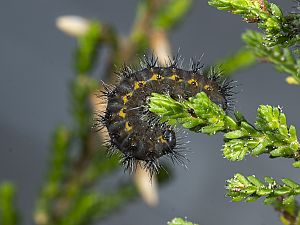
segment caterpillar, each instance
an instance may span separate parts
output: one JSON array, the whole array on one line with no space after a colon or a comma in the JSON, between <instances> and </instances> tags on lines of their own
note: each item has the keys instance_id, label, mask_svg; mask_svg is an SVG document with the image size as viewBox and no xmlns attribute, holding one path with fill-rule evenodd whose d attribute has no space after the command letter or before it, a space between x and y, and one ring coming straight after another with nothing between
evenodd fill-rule
<instances>
[{"instance_id":1,"label":"caterpillar","mask_svg":"<svg viewBox=\"0 0 300 225\"><path fill-rule=\"evenodd\" d=\"M221 79L218 71L212 68L209 72L203 72L200 61L192 60L190 69L186 70L181 66L182 60L177 56L169 61L166 66L159 65L155 56L147 57L145 56L141 61L141 68L137 70L125 65L117 74L119 75L119 80L116 85L111 86L104 83L104 90L101 96L105 97L107 101L106 109L104 113L98 115L96 119L99 129L106 127L109 135L110 139L107 143L109 152L118 152L122 154L121 162L127 170L133 170L138 163L142 163L145 168L152 174L158 171L160 167L159 159L163 156L167 156L171 157L172 161L182 162L186 157L180 151L174 128L165 123L161 123L158 116L149 111L148 106L149 98L153 92L168 95L176 100L185 99L194 96L203 90L213 102L217 104L225 110L228 110L231 106L232 87L231 82Z\"/></svg>"}]
</instances>

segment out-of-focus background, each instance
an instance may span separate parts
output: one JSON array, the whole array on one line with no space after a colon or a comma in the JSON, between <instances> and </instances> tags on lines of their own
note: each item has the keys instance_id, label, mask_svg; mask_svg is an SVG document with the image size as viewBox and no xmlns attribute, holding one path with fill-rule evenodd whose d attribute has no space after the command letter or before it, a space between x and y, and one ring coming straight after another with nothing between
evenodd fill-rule
<instances>
[{"instance_id":1,"label":"out-of-focus background","mask_svg":"<svg viewBox=\"0 0 300 225\"><path fill-rule=\"evenodd\" d=\"M58 123L70 123L69 82L75 74L72 68L72 57L74 52L75 40L65 35L55 27L55 19L59 16L69 14L78 15L88 18L95 18L114 25L120 35L127 35L134 20L137 1L104 0L100 1L92 0L32 0L22 1L12 0L10 1L1 1L0 16L0 100L1 104L0 117L0 141L1 145L0 164L0 181L11 180L16 184L18 193L17 207L22 211L23 224L27 225L32 224L32 211L34 207L36 194L39 190L47 167L47 158L49 154L50 136ZM189 133L190 146L188 170L178 166L174 167L174 179L159 189L160 203L156 208L150 208L139 198L129 203L97 224L110 225L118 224L127 225L135 224L152 225L164 224L173 217L180 216L203 225L221 224L226 225L254 225L281 224L272 207L264 206L261 201L250 203L233 203L224 196L225 181L238 171L246 175L256 174L261 178L266 175L281 178L286 176L299 181L299 171L292 168L290 160L280 159L269 160L267 156L252 158L234 164L222 158L222 135L210 136ZM254 29L254 25L242 22L240 17L219 11L207 5L207 1L195 1L194 6L185 18L169 36L174 53L180 48L180 54L187 59L186 65L190 57L200 56L204 53L203 62L208 65L244 46L239 35L248 28ZM261 63L232 77L239 85L239 92L235 97L237 101L235 105L250 121L254 121L257 107L261 104L280 105L287 116L288 122L300 128L299 87L285 84L285 75L275 71L270 64ZM285 0L273 1L281 6L286 12L290 11L294 2ZM95 72L100 80L102 75L100 70Z\"/></svg>"}]
</instances>

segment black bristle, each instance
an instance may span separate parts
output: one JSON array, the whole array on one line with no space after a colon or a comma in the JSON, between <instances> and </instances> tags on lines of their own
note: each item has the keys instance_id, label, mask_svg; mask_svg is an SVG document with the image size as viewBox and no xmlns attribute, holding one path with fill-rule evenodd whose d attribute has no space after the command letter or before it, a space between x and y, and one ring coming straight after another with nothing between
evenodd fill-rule
<instances>
[{"instance_id":1,"label":"black bristle","mask_svg":"<svg viewBox=\"0 0 300 225\"><path fill-rule=\"evenodd\" d=\"M93 120L92 130L96 132L102 131L106 126L106 121L107 121L105 117L104 115L103 117L103 113L96 113Z\"/></svg>"},{"instance_id":2,"label":"black bristle","mask_svg":"<svg viewBox=\"0 0 300 225\"><path fill-rule=\"evenodd\" d=\"M172 57L169 57L169 61L168 66L169 67L173 69L177 69L180 68L179 63L182 62L182 58L178 51L176 55L175 56L171 58Z\"/></svg>"},{"instance_id":3,"label":"black bristle","mask_svg":"<svg viewBox=\"0 0 300 225\"><path fill-rule=\"evenodd\" d=\"M202 62L203 55L198 59L192 58L191 61L191 70L194 72L192 73L197 73L203 69L204 65Z\"/></svg>"},{"instance_id":4,"label":"black bristle","mask_svg":"<svg viewBox=\"0 0 300 225\"><path fill-rule=\"evenodd\" d=\"M158 160L154 158L152 159L145 162L144 161L144 165L143 165L145 169L149 172L150 176L151 179L155 173L156 174L158 173L160 168L161 168L161 165L160 165Z\"/></svg>"},{"instance_id":5,"label":"black bristle","mask_svg":"<svg viewBox=\"0 0 300 225\"><path fill-rule=\"evenodd\" d=\"M123 166L126 172L127 170L129 173L133 173L131 172L135 171L137 165L137 161L133 156L129 155L123 155L120 161Z\"/></svg>"},{"instance_id":6,"label":"black bristle","mask_svg":"<svg viewBox=\"0 0 300 225\"><path fill-rule=\"evenodd\" d=\"M143 69L145 66L150 69L155 67L158 66L158 57L154 56L154 54L149 55L151 56L144 55L142 59L140 59L140 64Z\"/></svg>"}]
</instances>

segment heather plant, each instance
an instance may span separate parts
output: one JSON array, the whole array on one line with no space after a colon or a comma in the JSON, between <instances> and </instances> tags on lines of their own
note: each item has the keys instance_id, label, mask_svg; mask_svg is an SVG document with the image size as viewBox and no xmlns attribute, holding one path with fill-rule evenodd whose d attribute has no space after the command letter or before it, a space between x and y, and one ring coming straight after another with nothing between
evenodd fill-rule
<instances>
[{"instance_id":1,"label":"heather plant","mask_svg":"<svg viewBox=\"0 0 300 225\"><path fill-rule=\"evenodd\" d=\"M299 159L300 145L296 133L296 128L292 125L287 125L285 115L279 106L262 105L258 108L255 124L250 124L238 109L234 109L234 117L230 116L208 98L206 93L202 92L186 100L176 101L169 96L153 93L149 106L151 111L159 115L163 121L173 124L178 124L192 131L212 135L220 132L224 133L224 143L222 151L225 158L231 161L241 161L247 156L258 156L262 154L268 154L271 159L279 157L294 159L292 165L298 169L300 165ZM285 15L277 4L262 0L210 0L208 3L220 10L225 10L241 16L245 22L258 24L259 31L249 30L242 34L242 38L245 42L247 50L251 51L257 59L272 63L279 72L290 74L286 81L290 84L299 85L300 69L299 47L300 39L299 24L300 20L299 13L299 5L295 7L295 12ZM241 201L251 202L264 197L264 203L272 205L280 214L281 223L292 225L300 223L300 213L298 203L295 198L299 193L299 184L288 178L283 178L280 182L266 175L263 182L254 175L247 176L237 173L231 179L227 180L227 194L234 202ZM229 65L239 65L239 57L230 59ZM194 114L188 113L192 110Z\"/></svg>"},{"instance_id":2,"label":"heather plant","mask_svg":"<svg viewBox=\"0 0 300 225\"><path fill-rule=\"evenodd\" d=\"M105 133L92 131L93 117L98 110L104 110L95 97L100 83L92 76L100 55L105 46L108 50L107 56L104 62L105 66L102 78L107 83L116 81L115 71L125 62L135 65L138 61L137 56L152 52L162 64L172 56L172 52L168 37L173 28L182 21L192 5L192 0L143 0L138 3L135 22L128 37L121 37L113 26L98 21L85 19L80 17L61 17L57 23L59 28L78 40L74 56L74 77L70 84L70 103L73 126L60 125L55 129L52 139L47 173L36 200L36 207L34 213L34 222L39 225L57 224L62 225L87 225L108 215L141 193L149 204L155 204L156 176L151 182L141 170L134 172L135 182L127 181L118 185L111 191L99 189L97 185L103 181L105 177L112 176L119 168L120 164L118 154L108 157L102 144L105 139ZM292 159L294 168L300 168L300 146L295 126L287 124L286 117L281 108L267 105L259 106L255 123L249 122L238 109L233 109L234 114L229 114L218 105L211 101L203 91L188 99L176 100L169 96L153 93L148 106L149 110L157 115L161 121L200 133L211 135L218 133L224 133L223 156L230 161L241 161L247 156L269 155L270 159L279 157ZM291 85L300 85L299 31L300 23L299 4L295 6L294 11L285 15L279 6L266 0L209 0L208 4L220 10L224 10L241 16L244 22L257 24L258 30L248 30L241 36L246 45L234 54L216 62L221 67L220 79L227 77L260 61L269 62L280 72L287 75L286 81ZM253 201L264 197L264 203L272 205L279 213L282 224L293 225L300 224L300 209L295 198L300 192L300 184L288 178L276 179L266 176L263 182L254 175L246 176L238 173L226 182L227 196L234 201ZM16 189L12 182L3 182L0 186L0 225L15 225L20 223L19 214L14 205ZM180 218L174 218L169 225L192 225L192 223ZM145 195L145 189L141 188L140 182L148 182L148 186L154 196ZM162 170L158 177L159 182L168 180Z\"/></svg>"}]
</instances>

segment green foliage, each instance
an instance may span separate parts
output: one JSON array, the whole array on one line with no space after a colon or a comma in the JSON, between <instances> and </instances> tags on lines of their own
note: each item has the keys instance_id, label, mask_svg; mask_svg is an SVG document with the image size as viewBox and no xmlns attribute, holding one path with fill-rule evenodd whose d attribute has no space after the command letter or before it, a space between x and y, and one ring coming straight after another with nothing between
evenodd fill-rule
<instances>
[{"instance_id":1,"label":"green foliage","mask_svg":"<svg viewBox=\"0 0 300 225\"><path fill-rule=\"evenodd\" d=\"M49 211L49 207L48 202L50 201L59 194L64 176L65 176L65 168L68 162L68 150L70 143L71 136L71 132L65 126L57 127L54 133L53 138L52 154L49 162L50 166L47 176L46 182L45 182L39 199L37 203L39 213L43 214Z\"/></svg>"},{"instance_id":2,"label":"green foliage","mask_svg":"<svg viewBox=\"0 0 300 225\"><path fill-rule=\"evenodd\" d=\"M263 36L259 33L254 31L248 30L242 36L243 40L247 43L248 47L254 52L256 56L263 61L267 61L273 63L278 71L290 74L300 84L300 58L295 56L292 51L288 48L281 47L277 45L272 47L265 46L263 40Z\"/></svg>"},{"instance_id":3,"label":"green foliage","mask_svg":"<svg viewBox=\"0 0 300 225\"><path fill-rule=\"evenodd\" d=\"M297 37L299 38L294 38L295 44L297 41L299 45L300 27L300 13L299 0L298 2L297 13L290 13L286 18L285 25L287 28L288 35L292 37Z\"/></svg>"},{"instance_id":4,"label":"green foliage","mask_svg":"<svg viewBox=\"0 0 300 225\"><path fill-rule=\"evenodd\" d=\"M254 201L261 197L265 197L264 204L272 204L277 203L278 199L282 199L282 204L286 205L293 204L295 200L295 196L300 194L300 185L293 181L289 179L285 178L281 180L282 184L279 183L269 176L264 178L265 183L262 182L253 175L246 177L240 174L235 174L234 177L228 180L227 183L228 196L231 197L232 201L240 201L244 200L248 202Z\"/></svg>"},{"instance_id":5,"label":"green foliage","mask_svg":"<svg viewBox=\"0 0 300 225\"><path fill-rule=\"evenodd\" d=\"M255 56L253 51L247 48L243 48L216 63L217 66L222 69L222 77L229 76L238 71L242 69L245 69L253 65L256 61L256 56Z\"/></svg>"},{"instance_id":6,"label":"green foliage","mask_svg":"<svg viewBox=\"0 0 300 225\"><path fill-rule=\"evenodd\" d=\"M168 4L163 5L154 18L153 21L154 26L161 29L169 29L175 25L182 20L183 16L186 15L187 11L191 8L192 0L169 0Z\"/></svg>"},{"instance_id":7,"label":"green foliage","mask_svg":"<svg viewBox=\"0 0 300 225\"><path fill-rule=\"evenodd\" d=\"M300 167L299 155L300 149L300 144L296 135L296 130L294 126L288 126L286 122L286 118L279 107L274 107L266 105L261 105L257 111L257 117L255 125L251 125L240 112L235 111L235 118L228 116L219 106L212 102L204 92L202 92L186 100L177 101L168 96L153 93L149 103L149 110L154 113L160 116L162 121L174 125L180 124L184 127L193 131L198 132L206 133L211 135L217 132L223 132L225 142L223 151L225 158L234 161L243 159L248 154L256 156L267 152L271 157L281 157L292 158L296 161L293 164L294 167ZM248 202L254 201L261 197L265 197L265 203L273 205L276 210L280 212L280 218L283 223L289 225L296 225L300 220L300 211L294 197L300 193L300 185L293 181L287 178L282 179L282 185L272 178L266 176L264 184L254 176L245 177L241 174L237 174L232 178L227 181L227 194L234 201L239 201L244 200Z\"/></svg>"},{"instance_id":8,"label":"green foliage","mask_svg":"<svg viewBox=\"0 0 300 225\"><path fill-rule=\"evenodd\" d=\"M4 182L0 184L0 224L3 225L16 225L17 223L17 212L14 205L15 197L15 190L14 185L8 182Z\"/></svg>"},{"instance_id":9,"label":"green foliage","mask_svg":"<svg viewBox=\"0 0 300 225\"><path fill-rule=\"evenodd\" d=\"M300 36L297 34L292 37L290 31L295 24L298 18L290 17L292 15L284 16L280 7L273 3L268 3L268 1L254 0L210 0L209 3L212 6L216 7L220 10L230 11L234 14L239 14L248 22L258 22L258 27L264 30L266 35L264 44L270 46L271 46L288 42L295 43L293 42L299 41Z\"/></svg>"},{"instance_id":10,"label":"green foliage","mask_svg":"<svg viewBox=\"0 0 300 225\"><path fill-rule=\"evenodd\" d=\"M168 225L197 225L199 224L195 224L191 222L185 220L181 218L174 218L172 221L168 222Z\"/></svg>"},{"instance_id":11,"label":"green foliage","mask_svg":"<svg viewBox=\"0 0 300 225\"><path fill-rule=\"evenodd\" d=\"M230 11L235 14L240 14L247 22L258 23L258 27L263 30L264 34L253 31L248 31L243 34L243 38L249 48L257 58L263 61L267 61L273 63L278 71L290 74L292 76L287 79L288 84L300 84L300 59L297 53L297 46L300 42L300 13L291 13L285 16L284 16L280 7L273 3L263 0L211 0L207 3L221 10L225 10Z\"/></svg>"},{"instance_id":12,"label":"green foliage","mask_svg":"<svg viewBox=\"0 0 300 225\"><path fill-rule=\"evenodd\" d=\"M294 126L287 127L285 116L278 107L273 107L266 105L262 105L258 108L255 126L246 121L239 111L235 113L235 118L228 116L219 106L212 102L204 92L201 92L187 100L177 101L168 96L161 95L153 92L149 105L149 110L154 113L158 114L163 122L167 121L171 125L181 124L185 128L189 129L195 132L200 132L212 135L218 132L224 132L224 140L225 142L223 152L225 157L231 161L242 160L248 154L253 156L257 156L264 153L268 153L272 157L280 157L293 158L297 161L293 165L298 168L300 145L296 135L296 130Z\"/></svg>"},{"instance_id":13,"label":"green foliage","mask_svg":"<svg viewBox=\"0 0 300 225\"><path fill-rule=\"evenodd\" d=\"M100 182L102 177L107 173L111 173L119 167L118 157L114 156L108 158L103 147L100 151L96 151L95 140L96 142L95 134L91 131L92 121L92 108L90 102L91 97L99 87L97 82L87 74L93 69L99 46L104 42L116 46L111 40L107 41L113 33L107 27L103 27L97 22L90 22L90 26L87 32L78 38L78 45L75 57L75 66L77 73L70 86L71 96L73 123L71 129L64 126L58 127L54 133L50 158L48 174L36 204L35 219L36 223L42 225L54 224L65 225L82 225L91 223L95 219L104 216L114 210L125 202L136 196L136 192L132 184L127 183L117 186L114 190L107 192L97 189L97 192L92 189L96 183Z\"/></svg>"},{"instance_id":14,"label":"green foliage","mask_svg":"<svg viewBox=\"0 0 300 225\"><path fill-rule=\"evenodd\" d=\"M151 31L162 31L166 32L170 30L176 26L184 17L187 13L191 7L193 2L192 0L174 0L160 1L142 0L144 1L139 1L135 23L130 36L130 40L134 43L137 48L137 52L143 54L149 47L150 40L151 36Z\"/></svg>"},{"instance_id":15,"label":"green foliage","mask_svg":"<svg viewBox=\"0 0 300 225\"><path fill-rule=\"evenodd\" d=\"M244 19L248 21L257 20L263 20L263 22L266 22L267 18L268 20L270 16L266 11L267 10L263 10L259 1L245 0L209 0L208 4L217 8L221 10L229 11L234 14L240 14ZM277 6L276 15L281 19L282 15L282 14L279 8ZM275 27L278 27L278 22L277 24L270 27L271 29ZM262 24L262 26L267 26L264 24ZM276 5L272 4L275 6L276 8Z\"/></svg>"},{"instance_id":16,"label":"green foliage","mask_svg":"<svg viewBox=\"0 0 300 225\"><path fill-rule=\"evenodd\" d=\"M102 194L98 192L93 192L91 191L77 195L73 205L71 206L69 211L65 215L62 220L61 224L68 225L79 225L88 224L95 220L100 218L104 216L119 207L121 204L135 196L135 190L130 186L119 187L119 188L116 192L110 193Z\"/></svg>"},{"instance_id":17,"label":"green foliage","mask_svg":"<svg viewBox=\"0 0 300 225\"><path fill-rule=\"evenodd\" d=\"M201 132L209 134L214 134L218 131L225 129L225 119L226 115L224 111L219 107L216 104L212 103L205 93L201 92L196 95L195 97L191 98L187 101L177 101L168 96L160 95L162 94L152 93L152 97L150 98L149 109L152 112L158 114L163 122L168 121L168 123L172 125L181 124L184 128L191 129L196 132ZM197 116L193 116L194 112ZM193 112L191 115L191 111Z\"/></svg>"},{"instance_id":18,"label":"green foliage","mask_svg":"<svg viewBox=\"0 0 300 225\"><path fill-rule=\"evenodd\" d=\"M72 93L72 103L73 115L76 122L76 130L81 137L85 136L86 132L87 134L90 129L91 125L91 108L89 100L90 95L93 93L98 89L98 85L97 81L96 81L90 77L85 75L81 75L76 77L72 83L71 89Z\"/></svg>"},{"instance_id":19,"label":"green foliage","mask_svg":"<svg viewBox=\"0 0 300 225\"><path fill-rule=\"evenodd\" d=\"M67 162L67 158L68 150L70 144L71 138L71 132L64 126L59 126L61 127L57 127L54 133L53 140L53 147L52 145L53 150L53 154L50 163L53 167L52 166L52 170L48 171L50 172L49 177L49 190L53 190L50 192L55 193L59 189L58 184L59 181L64 174L63 175L64 170L64 166Z\"/></svg>"},{"instance_id":20,"label":"green foliage","mask_svg":"<svg viewBox=\"0 0 300 225\"><path fill-rule=\"evenodd\" d=\"M300 211L299 206L296 200L292 201L288 204L286 204L285 197L279 197L275 199L277 200L275 201L273 201L272 205L277 212L279 212L279 217L281 222L285 225L299 225L300 223Z\"/></svg>"},{"instance_id":21,"label":"green foliage","mask_svg":"<svg viewBox=\"0 0 300 225\"><path fill-rule=\"evenodd\" d=\"M296 131L294 126L287 127L285 116L278 107L274 107L262 105L257 109L257 119L254 127L245 120L239 121L239 128L229 132L224 135L225 139L224 152L224 156L228 159L234 161L243 159L247 152L254 156L257 156L263 153L269 153L271 157L285 157L297 159L296 154L297 156L300 146L296 135Z\"/></svg>"},{"instance_id":22,"label":"green foliage","mask_svg":"<svg viewBox=\"0 0 300 225\"><path fill-rule=\"evenodd\" d=\"M266 105L262 105L258 108L256 121L254 125L249 123L240 112L235 111L235 118L229 116L218 106L209 100L205 93L200 93L190 99L177 101L168 96L153 93L149 105L149 110L160 116L162 121L174 125L180 124L185 128L198 132L206 133L211 135L220 132L224 132L224 146L223 153L226 158L233 161L242 160L247 154L257 156L264 153L269 154L271 158L277 157L294 158L293 167L300 167L300 145L296 133L295 127L287 125L285 116L279 107L274 107ZM240 14L246 22L257 23L263 34L253 31L247 31L242 35L247 47L229 58L218 63L226 73L232 73L254 63L255 57L262 61L272 62L279 72L290 74L286 81L290 84L300 84L300 67L299 50L297 46L300 42L300 13L291 13L285 16L277 5L264 0L210 0L209 4L221 10L230 11L234 14ZM235 201L254 201L261 197L265 197L265 204L272 204L279 213L282 223L288 225L300 224L300 211L294 197L300 193L300 185L287 178L282 179L282 185L269 177L265 177L265 183L261 182L254 176L245 177L241 174L237 174L227 182L228 195Z\"/></svg>"},{"instance_id":23,"label":"green foliage","mask_svg":"<svg viewBox=\"0 0 300 225\"><path fill-rule=\"evenodd\" d=\"M95 21L90 24L88 32L87 32L81 37L79 37L78 42L78 47L76 51L75 58L75 65L76 71L80 74L86 73L87 72L91 69L94 64L96 59L97 59L96 55L98 46L100 43L99 41L101 36L102 28L101 24Z\"/></svg>"},{"instance_id":24,"label":"green foliage","mask_svg":"<svg viewBox=\"0 0 300 225\"><path fill-rule=\"evenodd\" d=\"M113 69L124 61L135 62L137 54L143 53L148 49L152 32L159 31L168 31L181 21L191 7L192 0L178 0L158 1L142 0L139 5L137 12L136 21L129 37L122 37L117 35L111 26L94 21L90 22L88 31L77 39L78 46L75 53L74 64L76 75L70 86L73 123L71 127L59 126L54 132L47 175L36 204L35 221L37 225L86 225L108 214L136 195L136 191L132 184L126 183L119 185L109 192L101 190L95 185L101 182L104 176L113 172L118 168L119 160L117 156L107 157L104 151L96 151L93 136L90 130L92 113L90 98L98 87L97 82L88 75L93 69L97 60L98 51L102 45L106 45L113 50L109 53L104 77L113 80ZM223 132L225 138L224 153L225 157L231 160L241 160L248 154L256 156L267 152L272 157L286 157L295 159L294 167L300 167L300 147L294 126L287 127L285 116L279 108L268 106L260 106L255 126L247 122L239 112L235 112L235 118L230 117L217 105L210 101L206 93L202 92L186 101L177 101L169 97L153 93L149 106L149 110L161 116L161 120L173 125L180 124L187 129L212 135L218 132ZM256 57L274 63L279 71L291 74L297 83L299 80L299 60L296 55L297 51L292 51L287 48L299 43L299 14L290 14L285 17L277 5L264 1L265 6L255 0L210 0L210 4L222 10L229 10L236 14L241 14L247 22L257 22L260 28L264 30L265 35L248 31L243 37L249 47L242 49L228 58L219 62L226 73L232 73L253 64ZM262 196L266 197L265 203L272 203L281 214L281 218L285 224L296 225L289 221L299 221L299 214L293 197L298 194L300 189L298 184L288 179L282 179L283 184L279 184L271 178L265 178L266 185L253 176L247 177L238 174L228 181L228 195L235 201L241 200L252 201ZM17 214L13 205L15 192L13 186L9 183L0 184L0 225L13 225L17 223ZM192 223L176 217L168 225L194 225Z\"/></svg>"},{"instance_id":25,"label":"green foliage","mask_svg":"<svg viewBox=\"0 0 300 225\"><path fill-rule=\"evenodd\" d=\"M234 202L241 201L251 202L264 197L264 204L271 204L279 214L280 219L283 224L288 225L298 225L300 221L299 205L296 203L295 197L300 194L300 185L292 180L287 178L281 179L281 182L278 182L274 179L270 177L265 177L263 182L256 178L254 175L246 177L240 174L235 174L233 178L229 179L226 186L227 190L227 194Z\"/></svg>"},{"instance_id":26,"label":"green foliage","mask_svg":"<svg viewBox=\"0 0 300 225\"><path fill-rule=\"evenodd\" d=\"M103 147L97 152L95 144L104 141L91 131L92 113L91 97L99 87L98 82L88 75L94 69L97 59L97 55L101 54L101 46L105 45L110 48L104 77L113 80L115 67L125 60L133 60L140 51L149 48L149 40L154 29L169 29L181 20L191 5L191 0L178 1L171 0L161 8L161 1L140 1L137 16L137 20L131 34L126 41L126 47L124 43L124 37L117 36L112 26L95 21L90 21L87 32L78 37L74 64L76 75L70 86L73 123L71 127L60 126L56 129L52 142L52 148L47 176L36 205L35 222L40 225L56 224L61 225L84 225L92 223L96 218L101 218L120 207L122 204L136 196L136 190L130 182L117 185L111 191L104 191L94 187L100 182L104 176L113 172L119 167L119 157L115 155L108 158Z\"/></svg>"}]
</instances>

